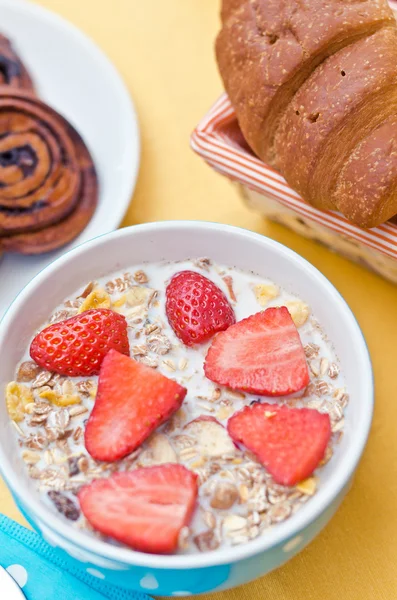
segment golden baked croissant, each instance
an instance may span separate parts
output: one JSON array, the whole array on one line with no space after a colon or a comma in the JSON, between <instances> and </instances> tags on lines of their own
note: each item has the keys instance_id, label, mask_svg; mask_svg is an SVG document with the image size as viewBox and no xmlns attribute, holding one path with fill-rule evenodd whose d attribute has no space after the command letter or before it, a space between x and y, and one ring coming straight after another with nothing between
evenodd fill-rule
<instances>
[{"instance_id":1,"label":"golden baked croissant","mask_svg":"<svg viewBox=\"0 0 397 600\"><path fill-rule=\"evenodd\" d=\"M216 43L217 59L226 90L235 109L243 134L253 150L260 158L280 171L291 186L308 202L321 209L339 210L352 222L363 227L372 227L384 222L397 213L397 24L386 0L223 0L222 13L223 26Z\"/></svg>"}]
</instances>

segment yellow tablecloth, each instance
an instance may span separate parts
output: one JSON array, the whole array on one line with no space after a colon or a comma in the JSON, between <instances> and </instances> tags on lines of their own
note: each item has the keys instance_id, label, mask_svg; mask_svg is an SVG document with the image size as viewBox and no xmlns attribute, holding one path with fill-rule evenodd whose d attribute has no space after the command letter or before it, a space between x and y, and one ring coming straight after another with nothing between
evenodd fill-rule
<instances>
[{"instance_id":1,"label":"yellow tablecloth","mask_svg":"<svg viewBox=\"0 0 397 600\"><path fill-rule=\"evenodd\" d=\"M304 240L276 225L270 225L243 206L235 188L227 181L213 172L189 148L189 136L192 129L220 93L221 86L213 58L213 41L218 25L218 0L35 0L72 21L95 40L116 64L134 97L141 125L143 147L141 171L136 192L123 225L149 221L171 219L202 219L239 225L267 235L289 246L309 260L325 274L344 295L358 318L369 344L375 370L377 401L372 435L353 488L336 517L316 541L284 567L254 583L216 596L220 600L395 600L397 596L397 424L397 319L394 314L397 307L397 288L315 244ZM5 486L0 481L0 507L3 512L22 522Z\"/></svg>"}]
</instances>

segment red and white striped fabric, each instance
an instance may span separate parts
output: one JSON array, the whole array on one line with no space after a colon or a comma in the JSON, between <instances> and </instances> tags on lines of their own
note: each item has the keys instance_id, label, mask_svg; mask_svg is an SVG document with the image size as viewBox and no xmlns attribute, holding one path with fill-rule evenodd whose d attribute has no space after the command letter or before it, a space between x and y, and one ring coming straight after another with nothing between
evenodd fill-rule
<instances>
[{"instance_id":1,"label":"red and white striped fabric","mask_svg":"<svg viewBox=\"0 0 397 600\"><path fill-rule=\"evenodd\" d=\"M350 237L397 260L397 225L389 222L369 230L364 230L351 224L340 213L331 211L320 211L306 203L299 195L290 188L282 176L257 158L250 150L244 140L238 125L234 111L225 93L215 104L199 124L191 136L191 146L208 164L221 173L234 180L260 193L262 192L301 215L306 217L334 231ZM392 7L397 11L397 0L389 0Z\"/></svg>"}]
</instances>

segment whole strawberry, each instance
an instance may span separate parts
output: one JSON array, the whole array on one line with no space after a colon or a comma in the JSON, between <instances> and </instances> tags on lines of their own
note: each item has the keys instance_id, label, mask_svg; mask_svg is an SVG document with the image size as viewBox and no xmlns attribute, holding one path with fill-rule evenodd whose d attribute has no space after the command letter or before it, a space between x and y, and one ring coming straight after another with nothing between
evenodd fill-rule
<instances>
[{"instance_id":1,"label":"whole strawberry","mask_svg":"<svg viewBox=\"0 0 397 600\"><path fill-rule=\"evenodd\" d=\"M30 347L30 355L33 360L44 369L66 376L89 376L98 374L103 360L109 350L114 349L123 354L129 355L129 344L127 330L127 323L125 317L109 309L92 309L68 319L54 324L41 331L33 340Z\"/></svg>"},{"instance_id":2,"label":"whole strawberry","mask_svg":"<svg viewBox=\"0 0 397 600\"><path fill-rule=\"evenodd\" d=\"M171 280L166 291L166 312L168 320L176 335L185 345L189 346L207 341L217 332L226 330L229 326L235 324L235 315L224 293L210 280L197 272L189 271L183 271L176 274Z\"/></svg>"}]
</instances>

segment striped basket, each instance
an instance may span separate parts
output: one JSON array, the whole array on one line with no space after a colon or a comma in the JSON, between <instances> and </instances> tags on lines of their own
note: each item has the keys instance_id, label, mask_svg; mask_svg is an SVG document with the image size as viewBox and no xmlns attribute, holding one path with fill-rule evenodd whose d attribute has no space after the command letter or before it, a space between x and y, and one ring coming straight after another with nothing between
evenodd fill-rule
<instances>
[{"instance_id":1,"label":"striped basket","mask_svg":"<svg viewBox=\"0 0 397 600\"><path fill-rule=\"evenodd\" d=\"M388 222L370 230L363 230L349 223L339 212L321 211L309 205L295 192L291 189L281 175L265 164L253 154L247 145L239 128L233 108L225 93L215 104L193 132L191 139L191 146L207 163L219 172L242 185L245 198L252 207L260 210L264 215L273 220L284 224L307 237L318 240L338 252L371 268L388 279L397 283L397 224ZM390 4L397 10L397 1L391 0Z\"/></svg>"}]
</instances>

